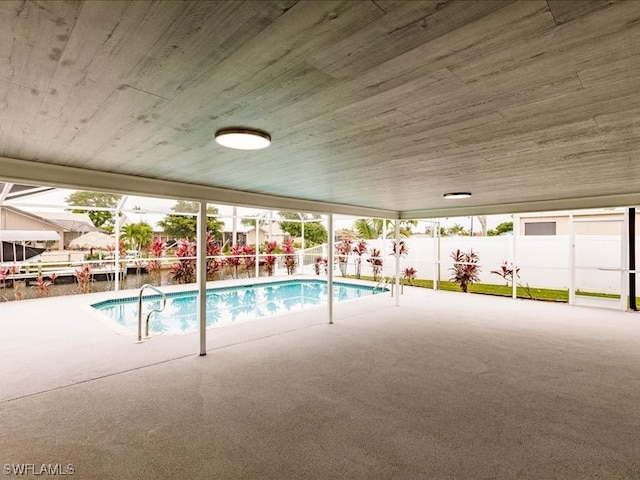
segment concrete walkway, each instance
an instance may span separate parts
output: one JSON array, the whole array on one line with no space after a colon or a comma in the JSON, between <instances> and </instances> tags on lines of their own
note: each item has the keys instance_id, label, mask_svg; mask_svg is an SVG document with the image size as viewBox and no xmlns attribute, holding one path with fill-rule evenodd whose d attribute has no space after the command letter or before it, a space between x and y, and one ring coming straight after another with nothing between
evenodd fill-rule
<instances>
[{"instance_id":1,"label":"concrete walkway","mask_svg":"<svg viewBox=\"0 0 640 480\"><path fill-rule=\"evenodd\" d=\"M215 478L334 479L640 479L640 316L621 312L476 295L406 288L399 308L387 294L337 305L335 325L327 325L325 309L211 329L208 356L197 357L197 334L157 337L137 346L131 336L119 335L91 314L81 297L0 304L1 351L0 464L74 464L75 478L100 479Z\"/></svg>"}]
</instances>

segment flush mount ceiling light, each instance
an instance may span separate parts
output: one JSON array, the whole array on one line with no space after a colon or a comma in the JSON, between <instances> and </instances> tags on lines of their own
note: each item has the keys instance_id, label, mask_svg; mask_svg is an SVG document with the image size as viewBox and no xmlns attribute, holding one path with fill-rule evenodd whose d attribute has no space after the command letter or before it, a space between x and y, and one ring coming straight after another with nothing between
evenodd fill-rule
<instances>
[{"instance_id":1,"label":"flush mount ceiling light","mask_svg":"<svg viewBox=\"0 0 640 480\"><path fill-rule=\"evenodd\" d=\"M271 138L269 134L259 130L244 128L226 128L217 131L215 134L215 139L217 143L228 148L244 150L256 150L268 147L271 143Z\"/></svg>"},{"instance_id":2,"label":"flush mount ceiling light","mask_svg":"<svg viewBox=\"0 0 640 480\"><path fill-rule=\"evenodd\" d=\"M460 199L472 197L470 192L450 192L452 193L447 193L442 196L446 199Z\"/></svg>"}]
</instances>

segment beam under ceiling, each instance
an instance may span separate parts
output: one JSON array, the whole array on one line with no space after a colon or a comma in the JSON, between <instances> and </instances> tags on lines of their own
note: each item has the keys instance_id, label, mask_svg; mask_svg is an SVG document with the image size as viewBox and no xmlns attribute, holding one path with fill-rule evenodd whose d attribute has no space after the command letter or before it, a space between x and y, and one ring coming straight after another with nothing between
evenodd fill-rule
<instances>
[{"instance_id":1,"label":"beam under ceiling","mask_svg":"<svg viewBox=\"0 0 640 480\"><path fill-rule=\"evenodd\" d=\"M448 208L423 209L421 210L400 212L400 219L412 219L458 217L465 216L522 213L600 208L625 207L640 205L640 194L636 193L622 194L576 198L558 199L490 205L474 205L466 206L462 204ZM452 202L464 202L464 200L452 200Z\"/></svg>"},{"instance_id":2,"label":"beam under ceiling","mask_svg":"<svg viewBox=\"0 0 640 480\"><path fill-rule=\"evenodd\" d=\"M4 157L0 157L0 181L19 183L25 183L93 191L99 191L165 198L173 198L195 201L204 200L211 203L318 213L330 213L366 217L396 219L400 217L400 212L389 210L371 208L261 194L201 185L119 174L22 160Z\"/></svg>"}]
</instances>

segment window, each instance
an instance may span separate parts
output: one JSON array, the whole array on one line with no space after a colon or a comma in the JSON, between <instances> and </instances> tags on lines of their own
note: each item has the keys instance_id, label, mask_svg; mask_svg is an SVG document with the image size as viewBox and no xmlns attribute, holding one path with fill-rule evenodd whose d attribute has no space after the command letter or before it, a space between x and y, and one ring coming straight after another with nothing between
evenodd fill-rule
<instances>
[{"instance_id":1,"label":"window","mask_svg":"<svg viewBox=\"0 0 640 480\"><path fill-rule=\"evenodd\" d=\"M525 222L525 235L556 235L556 222L535 222L529 223Z\"/></svg>"}]
</instances>

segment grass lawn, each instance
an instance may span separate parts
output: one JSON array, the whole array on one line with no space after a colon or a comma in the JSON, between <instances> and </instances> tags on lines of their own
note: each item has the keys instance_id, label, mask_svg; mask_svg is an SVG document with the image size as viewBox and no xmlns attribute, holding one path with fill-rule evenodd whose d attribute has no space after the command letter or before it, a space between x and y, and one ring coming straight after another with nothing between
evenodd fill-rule
<instances>
[{"instance_id":1,"label":"grass lawn","mask_svg":"<svg viewBox=\"0 0 640 480\"><path fill-rule=\"evenodd\" d=\"M533 287L529 288L530 295L524 287L517 287L517 297L520 298L550 301L563 302L568 303L569 297L569 291L565 290L536 288ZM511 285L501 285L476 283L469 286L468 291L472 293L512 297L512 289ZM588 296L615 299L619 299L621 295L604 293L581 291L577 290L576 295ZM455 291L462 291L456 283L447 281L439 281L438 290ZM424 279L415 279L412 286L433 289L433 281ZM370 276L362 276L361 278L365 280L375 280ZM637 297L637 304L640 305L640 297ZM348 276L348 278L356 278L353 276ZM405 285L409 284L404 279Z\"/></svg>"}]
</instances>

